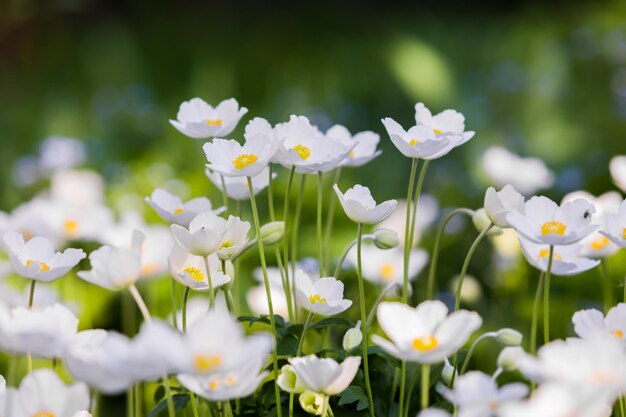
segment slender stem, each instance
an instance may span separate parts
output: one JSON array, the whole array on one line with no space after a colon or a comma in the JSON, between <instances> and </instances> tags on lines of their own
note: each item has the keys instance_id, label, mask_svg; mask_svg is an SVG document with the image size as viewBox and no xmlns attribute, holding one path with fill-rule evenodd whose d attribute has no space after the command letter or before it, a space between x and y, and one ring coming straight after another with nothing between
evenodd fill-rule
<instances>
[{"instance_id":1,"label":"slender stem","mask_svg":"<svg viewBox=\"0 0 626 417\"><path fill-rule=\"evenodd\" d=\"M369 406L369 411L370 417L374 417L374 404L370 381L368 361L368 351L367 353L368 343L367 323L364 287L362 272L362 246L363 224L359 222L358 226L357 237L357 275L359 287L361 322L361 329L363 336L362 345L362 349L365 383Z\"/></svg>"},{"instance_id":2,"label":"slender stem","mask_svg":"<svg viewBox=\"0 0 626 417\"><path fill-rule=\"evenodd\" d=\"M407 393L405 402L404 407L404 417L408 417L411 400L411 395L417 381L418 375L417 373L414 373L410 378L407 388Z\"/></svg>"},{"instance_id":3,"label":"slender stem","mask_svg":"<svg viewBox=\"0 0 626 417\"><path fill-rule=\"evenodd\" d=\"M141 417L143 413L142 412L142 406L143 404L141 390L141 383L137 383L134 387L135 401L135 413L134 417Z\"/></svg>"},{"instance_id":4,"label":"slender stem","mask_svg":"<svg viewBox=\"0 0 626 417\"><path fill-rule=\"evenodd\" d=\"M209 294L210 306L211 308L215 308L215 297L212 280L211 275L209 256L204 257L204 258L207 276L207 279L209 287Z\"/></svg>"},{"instance_id":5,"label":"slender stem","mask_svg":"<svg viewBox=\"0 0 626 417\"><path fill-rule=\"evenodd\" d=\"M464 208L457 208L446 215L441 224L438 231L435 242L430 265L428 278L427 299L433 299L434 293L434 286L441 241L447 225L454 216L459 213L464 213L471 216L474 211Z\"/></svg>"},{"instance_id":6,"label":"slender stem","mask_svg":"<svg viewBox=\"0 0 626 417\"><path fill-rule=\"evenodd\" d=\"M291 237L290 231L293 226L292 222L290 221L291 217L289 214L289 208L294 175L295 175L295 166L291 168L289 173L285 197L284 203L283 216L285 231L283 242L284 274L285 282L289 282L290 277L289 270L289 245ZM291 294L288 295L291 297Z\"/></svg>"},{"instance_id":7,"label":"slender stem","mask_svg":"<svg viewBox=\"0 0 626 417\"><path fill-rule=\"evenodd\" d=\"M317 216L316 225L318 245L319 257L319 272L321 278L325 275L324 260L324 249L323 245L322 224L323 197L323 173L318 171L317 205Z\"/></svg>"},{"instance_id":8,"label":"slender stem","mask_svg":"<svg viewBox=\"0 0 626 417\"><path fill-rule=\"evenodd\" d=\"M268 182L268 202L270 221L274 221L275 219L274 204L273 181L273 164L269 162L268 167L268 171L269 175Z\"/></svg>"},{"instance_id":9,"label":"slender stem","mask_svg":"<svg viewBox=\"0 0 626 417\"><path fill-rule=\"evenodd\" d=\"M366 327L369 328L373 322L374 318L375 318L377 306L382 302L390 291L398 284L394 283L395 284L390 284L385 286L376 300L374 304L371 308L369 313L367 317L367 322Z\"/></svg>"},{"instance_id":10,"label":"slender stem","mask_svg":"<svg viewBox=\"0 0 626 417\"><path fill-rule=\"evenodd\" d=\"M419 175L413 198L413 212L411 220L410 233L409 241L412 248L413 245L415 232L416 217L418 206L419 200L423 186L424 181L426 172L430 162L429 160L425 160L422 165Z\"/></svg>"},{"instance_id":11,"label":"slender stem","mask_svg":"<svg viewBox=\"0 0 626 417\"><path fill-rule=\"evenodd\" d=\"M423 364L422 367L421 390L421 409L424 409L428 408L429 402L429 398L430 376L430 364ZM408 405L407 407L407 413L408 411Z\"/></svg>"},{"instance_id":12,"label":"slender stem","mask_svg":"<svg viewBox=\"0 0 626 417\"><path fill-rule=\"evenodd\" d=\"M301 178L300 187L296 202L296 207L293 222L293 224L290 224L291 230L291 253L292 275L292 287L295 288L295 276L294 278L298 254L298 234L301 214L304 197L305 184L308 175L302 174ZM297 320L297 298L294 291L293 297L294 315ZM284 261L287 265L287 260Z\"/></svg>"},{"instance_id":13,"label":"slender stem","mask_svg":"<svg viewBox=\"0 0 626 417\"><path fill-rule=\"evenodd\" d=\"M29 294L29 301L28 308L30 309L33 305L35 288L36 284L36 280L32 279L34 280L31 280Z\"/></svg>"},{"instance_id":14,"label":"slender stem","mask_svg":"<svg viewBox=\"0 0 626 417\"><path fill-rule=\"evenodd\" d=\"M177 313L176 291L176 281L173 279L171 279L171 293L172 315L172 324L175 329L178 330Z\"/></svg>"},{"instance_id":15,"label":"slender stem","mask_svg":"<svg viewBox=\"0 0 626 417\"><path fill-rule=\"evenodd\" d=\"M357 243L357 239L355 239L349 243L344 250L344 251L336 266L333 277L338 279L342 268L346 258L350 251ZM376 237L372 234L365 234L361 237L363 241L368 240L372 240Z\"/></svg>"},{"instance_id":16,"label":"slender stem","mask_svg":"<svg viewBox=\"0 0 626 417\"><path fill-rule=\"evenodd\" d=\"M464 279L472 257L475 251L482 239L486 236L493 226L491 222L477 237L470 248L465 259L457 285L455 307L455 311L458 311L460 307L461 297L461 293Z\"/></svg>"},{"instance_id":17,"label":"slender stem","mask_svg":"<svg viewBox=\"0 0 626 417\"><path fill-rule=\"evenodd\" d=\"M163 384L165 389L167 406L168 410L168 416L171 417L175 417L175 412L172 395L171 385L169 379L168 375L164 375L162 379Z\"/></svg>"},{"instance_id":18,"label":"slender stem","mask_svg":"<svg viewBox=\"0 0 626 417\"><path fill-rule=\"evenodd\" d=\"M400 381L398 411L398 417L404 417L403 411L405 394L406 378L406 361L401 361L400 374Z\"/></svg>"},{"instance_id":19,"label":"slender stem","mask_svg":"<svg viewBox=\"0 0 626 417\"><path fill-rule=\"evenodd\" d=\"M604 301L604 313L606 314L610 309L613 305L613 290L612 285L611 278L607 270L606 259L603 259L600 264L599 270L603 285Z\"/></svg>"},{"instance_id":20,"label":"slender stem","mask_svg":"<svg viewBox=\"0 0 626 417\"><path fill-rule=\"evenodd\" d=\"M133 417L134 411L135 410L134 403L134 391L132 385L126 392L126 413L127 417Z\"/></svg>"},{"instance_id":21,"label":"slender stem","mask_svg":"<svg viewBox=\"0 0 626 417\"><path fill-rule=\"evenodd\" d=\"M478 337L473 343L470 347L460 370L459 375L464 373L469 365L471 358L475 351L478 344L482 341L488 338L494 338L497 334L492 332L488 332ZM456 375L456 368L454 373Z\"/></svg>"},{"instance_id":22,"label":"slender stem","mask_svg":"<svg viewBox=\"0 0 626 417\"><path fill-rule=\"evenodd\" d=\"M554 251L554 246L550 244L549 253L548 264L545 276L544 301L544 342L545 344L549 343L550 339L550 335L549 326L550 322L549 313L549 299L551 271L552 267Z\"/></svg>"},{"instance_id":23,"label":"slender stem","mask_svg":"<svg viewBox=\"0 0 626 417\"><path fill-rule=\"evenodd\" d=\"M417 159L412 159L412 163L407 194L407 203L405 225L405 238L404 247L403 270L403 283L402 302L406 304L408 300L408 275L409 257L412 244L409 240L411 235L410 233L411 219L411 203L418 161ZM403 391L405 387L402 383L401 390Z\"/></svg>"},{"instance_id":24,"label":"slender stem","mask_svg":"<svg viewBox=\"0 0 626 417\"><path fill-rule=\"evenodd\" d=\"M229 208L229 200L228 198L227 189L224 176L220 174L221 183L222 187L221 188L222 194L223 204L226 209L227 212Z\"/></svg>"},{"instance_id":25,"label":"slender stem","mask_svg":"<svg viewBox=\"0 0 626 417\"><path fill-rule=\"evenodd\" d=\"M533 307L532 318L531 323L530 346L530 352L533 356L536 352L536 347L538 320L540 306L541 302L541 298L544 282L545 277L545 273L541 272L535 295Z\"/></svg>"},{"instance_id":26,"label":"slender stem","mask_svg":"<svg viewBox=\"0 0 626 417\"><path fill-rule=\"evenodd\" d=\"M338 199L333 197L329 198L325 231L324 240L324 246L326 250L325 256L326 254L325 263L326 267L328 268L330 264L330 251L332 231L334 222L334 216L336 205ZM338 184L341 178L342 168L338 167L335 171L335 175L333 179L333 184Z\"/></svg>"},{"instance_id":27,"label":"slender stem","mask_svg":"<svg viewBox=\"0 0 626 417\"><path fill-rule=\"evenodd\" d=\"M305 338L310 325L314 315L311 311L309 313L305 322L303 326L303 330L299 342L297 350L296 357L299 357L301 354L303 349L304 343Z\"/></svg>"},{"instance_id":28,"label":"slender stem","mask_svg":"<svg viewBox=\"0 0 626 417\"><path fill-rule=\"evenodd\" d=\"M321 417L328 417L328 411L329 401L329 397L325 395L324 394L323 404L321 412Z\"/></svg>"},{"instance_id":29,"label":"slender stem","mask_svg":"<svg viewBox=\"0 0 626 417\"><path fill-rule=\"evenodd\" d=\"M395 397L395 394L398 387L398 381L400 372L400 368L395 367L394 370L394 375L392 381L391 391L390 400L389 400L391 405L392 404Z\"/></svg>"},{"instance_id":30,"label":"slender stem","mask_svg":"<svg viewBox=\"0 0 626 417\"><path fill-rule=\"evenodd\" d=\"M185 288L183 296L182 317L182 325L183 333L186 333L187 325L187 306L190 289L189 287L185 287Z\"/></svg>"},{"instance_id":31,"label":"slender stem","mask_svg":"<svg viewBox=\"0 0 626 417\"><path fill-rule=\"evenodd\" d=\"M276 348L277 344L277 337L274 313L271 295L271 291L268 277L265 256L262 241L260 238L260 225L256 202L253 190L251 177L247 177L254 222L255 232L257 237L259 254L263 273L265 288L267 296L269 314L270 318L270 324L272 335L275 341L272 351L272 356L274 371L274 382L277 416L282 417L282 412L279 387L277 383L278 371L279 373L277 354Z\"/></svg>"}]
</instances>

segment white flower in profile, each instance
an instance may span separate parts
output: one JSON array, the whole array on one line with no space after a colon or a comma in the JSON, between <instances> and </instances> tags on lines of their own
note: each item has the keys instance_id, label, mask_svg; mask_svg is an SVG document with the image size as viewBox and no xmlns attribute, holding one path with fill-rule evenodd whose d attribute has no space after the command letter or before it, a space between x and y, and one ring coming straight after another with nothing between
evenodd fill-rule
<instances>
[{"instance_id":1,"label":"white flower in profile","mask_svg":"<svg viewBox=\"0 0 626 417\"><path fill-rule=\"evenodd\" d=\"M68 342L73 338L77 331L78 320L68 308L60 304L56 304L39 310L35 310L22 307L17 307L10 310L0 310L0 347L4 350L15 353L24 354L29 353L37 357L52 358L60 356Z\"/></svg>"},{"instance_id":2,"label":"white flower in profile","mask_svg":"<svg viewBox=\"0 0 626 417\"><path fill-rule=\"evenodd\" d=\"M522 158L512 153L505 148L501 147L490 147L483 155L481 161L482 167L490 181L495 185L499 187L503 187L508 184L514 186L516 190L527 196L533 195L539 190L549 188L554 182L555 176L541 159L528 157L529 158Z\"/></svg>"},{"instance_id":3,"label":"white flower in profile","mask_svg":"<svg viewBox=\"0 0 626 417\"><path fill-rule=\"evenodd\" d=\"M376 335L373 336L373 341L389 354L399 359L413 362L426 363L436 363L440 362L460 349L474 332L481 326L482 320L477 313L461 310L448 315L448 308L441 301L425 301L414 308L398 302L382 302L377 308L377 318L380 325L391 341Z\"/></svg>"},{"instance_id":4,"label":"white flower in profile","mask_svg":"<svg viewBox=\"0 0 626 417\"><path fill-rule=\"evenodd\" d=\"M382 153L382 150L377 150L377 146L380 140L380 136L376 133L369 131L365 131L357 133L353 136L348 129L341 125L333 125L326 133L326 137L337 140L350 146L354 146L352 149L340 164L341 167L360 167L370 162Z\"/></svg>"},{"instance_id":5,"label":"white flower in profile","mask_svg":"<svg viewBox=\"0 0 626 417\"><path fill-rule=\"evenodd\" d=\"M254 177L260 173L265 169L280 147L280 141L269 141L265 136L258 134L248 140L242 145L235 140L222 139L217 138L210 142L204 144L203 149L209 164L206 165L209 169L227 177Z\"/></svg>"},{"instance_id":6,"label":"white flower in profile","mask_svg":"<svg viewBox=\"0 0 626 417\"><path fill-rule=\"evenodd\" d=\"M267 273L269 282L274 314L284 317L288 317L288 306L282 281L281 273L278 267L267 267ZM249 289L246 295L248 305L252 312L258 315L269 315L269 308L267 300L267 294L265 289L262 269L258 267L254 269L252 275L259 284Z\"/></svg>"},{"instance_id":7,"label":"white flower in profile","mask_svg":"<svg viewBox=\"0 0 626 417\"><path fill-rule=\"evenodd\" d=\"M119 333L100 329L80 331L67 345L63 354L63 363L73 377L86 383L90 386L105 394L116 394L124 391L133 384L134 380L129 370L130 342L129 338Z\"/></svg>"},{"instance_id":8,"label":"white flower in profile","mask_svg":"<svg viewBox=\"0 0 626 417\"><path fill-rule=\"evenodd\" d=\"M320 358L312 354L307 356L290 358L288 361L299 379L307 389L316 393L330 396L338 394L345 390L353 380L357 373L361 362L361 357L348 356L341 364L330 358Z\"/></svg>"},{"instance_id":9,"label":"white flower in profile","mask_svg":"<svg viewBox=\"0 0 626 417\"><path fill-rule=\"evenodd\" d=\"M339 314L344 311L352 305L352 301L343 298L344 286L342 282L332 277L326 277L320 278L314 281L303 270L297 269L295 275L295 291L299 306L312 313L327 316Z\"/></svg>"},{"instance_id":10,"label":"white flower in profile","mask_svg":"<svg viewBox=\"0 0 626 417\"><path fill-rule=\"evenodd\" d=\"M617 214L608 214L606 217L606 223L604 229L599 232L609 239L615 244L622 248L626 248L626 199L620 205Z\"/></svg>"},{"instance_id":11,"label":"white flower in profile","mask_svg":"<svg viewBox=\"0 0 626 417\"><path fill-rule=\"evenodd\" d=\"M210 401L227 401L233 399L243 398L252 394L260 385L269 372L263 371L264 367L264 362L262 357L255 357L250 360L240 365L228 373L205 376L183 374L179 374L177 378L183 386L198 395Z\"/></svg>"},{"instance_id":12,"label":"white flower in profile","mask_svg":"<svg viewBox=\"0 0 626 417\"><path fill-rule=\"evenodd\" d=\"M49 282L58 279L65 275L87 255L80 249L67 249L63 252L55 252L53 245L49 240L43 237L35 237L25 242L22 233L9 231L3 235L3 240L13 267L16 273L23 277L45 282Z\"/></svg>"},{"instance_id":13,"label":"white flower in profile","mask_svg":"<svg viewBox=\"0 0 626 417\"><path fill-rule=\"evenodd\" d=\"M118 290L134 284L138 280L141 275L141 247L146 235L137 230L133 232L131 247L119 247L108 245L103 246L92 252L89 256L92 269L88 271L80 271L76 274L83 280L110 290Z\"/></svg>"},{"instance_id":14,"label":"white flower in profile","mask_svg":"<svg viewBox=\"0 0 626 417\"><path fill-rule=\"evenodd\" d=\"M578 242L593 232L598 227L591 224L591 216L595 211L594 206L586 200L580 199L564 203L560 206L545 196L533 197L525 203L524 212L512 211L507 216L507 220L514 229L522 236L535 243L551 245L566 245Z\"/></svg>"},{"instance_id":15,"label":"white flower in profile","mask_svg":"<svg viewBox=\"0 0 626 417\"><path fill-rule=\"evenodd\" d=\"M362 274L365 279L375 284L386 285L398 284L403 282L403 276L404 254L402 248L396 248L384 250L378 248L372 244L364 244L362 247ZM412 249L409 256L408 274L410 282L414 280L427 264L429 256L425 250L421 249ZM355 269L357 265L357 249L353 247L348 254L347 260Z\"/></svg>"},{"instance_id":16,"label":"white flower in profile","mask_svg":"<svg viewBox=\"0 0 626 417\"><path fill-rule=\"evenodd\" d=\"M434 196L427 194L422 194L419 200L417 210L419 214L415 220L413 245L417 244L424 232L437 220L439 212L439 204ZM406 200L399 200L396 210L385 220L376 226L376 229L386 228L395 231L400 241L400 246L404 246L406 217Z\"/></svg>"},{"instance_id":17,"label":"white flower in profile","mask_svg":"<svg viewBox=\"0 0 626 417\"><path fill-rule=\"evenodd\" d=\"M222 218L209 211L198 214L190 223L188 228L183 227L175 224L171 225L172 234L177 242L190 253L197 256L207 256L215 252L219 249L223 237L227 230L228 222Z\"/></svg>"},{"instance_id":18,"label":"white flower in profile","mask_svg":"<svg viewBox=\"0 0 626 417\"><path fill-rule=\"evenodd\" d=\"M512 211L517 211L523 213L525 208L524 201L524 197L516 191L514 187L510 185L505 185L500 191L496 191L494 187L489 187L486 192L484 200L484 208L488 217L495 226L502 228L507 228L511 227L507 219L507 215Z\"/></svg>"},{"instance_id":19,"label":"white flower in profile","mask_svg":"<svg viewBox=\"0 0 626 417\"><path fill-rule=\"evenodd\" d=\"M495 381L490 376L478 371L472 371L458 377L453 389L449 389L441 385L438 388L445 398L458 408L458 417L488 417L497 416L500 407L509 402L520 400L528 395L529 389L525 384L519 383L513 383L498 387Z\"/></svg>"},{"instance_id":20,"label":"white flower in profile","mask_svg":"<svg viewBox=\"0 0 626 417\"><path fill-rule=\"evenodd\" d=\"M250 199L250 195L249 191L248 182L246 177L225 177L207 168L205 172L206 175L215 186L221 191L223 191L223 186L226 186L226 192L229 198L239 201L246 201ZM252 182L253 192L255 196L269 186L269 168L265 167L259 174L251 178ZM277 174L273 173L272 177L275 178ZM222 184L222 179L224 180L224 184Z\"/></svg>"},{"instance_id":21,"label":"white flower in profile","mask_svg":"<svg viewBox=\"0 0 626 417\"><path fill-rule=\"evenodd\" d=\"M168 259L169 266L172 277L181 284L192 289L200 291L208 291L210 287L209 285L205 259L203 257L190 254L180 244L175 244ZM209 256L209 263L211 279L211 286L215 289L231 281L230 277L219 270L220 261L215 253Z\"/></svg>"},{"instance_id":22,"label":"white flower in profile","mask_svg":"<svg viewBox=\"0 0 626 417\"><path fill-rule=\"evenodd\" d=\"M80 165L86 161L87 157L87 151L84 143L78 139L59 136L52 136L45 139L41 144L39 148L39 157L41 168L48 171L52 171L68 169Z\"/></svg>"},{"instance_id":23,"label":"white flower in profile","mask_svg":"<svg viewBox=\"0 0 626 417\"><path fill-rule=\"evenodd\" d=\"M392 142L403 155L410 158L419 159L431 160L439 158L450 152L464 137L460 135L445 135L440 137L429 127L425 125L417 125L412 127L407 131L393 119L387 117L381 120Z\"/></svg>"},{"instance_id":24,"label":"white flower in profile","mask_svg":"<svg viewBox=\"0 0 626 417\"><path fill-rule=\"evenodd\" d=\"M560 276L567 276L576 275L591 269L599 265L600 261L580 256L583 248L582 244L572 244L570 245L555 245L553 251L553 259L551 273ZM549 261L549 245L534 243L520 236L519 240L523 253L530 264L541 271L546 272Z\"/></svg>"},{"instance_id":25,"label":"white flower in profile","mask_svg":"<svg viewBox=\"0 0 626 417\"><path fill-rule=\"evenodd\" d=\"M343 194L339 189L336 183L333 187L347 216L356 223L363 224L372 224L381 222L390 216L396 208L397 204L397 200L388 200L379 204L374 200L369 189L358 184L349 189Z\"/></svg>"},{"instance_id":26,"label":"white flower in profile","mask_svg":"<svg viewBox=\"0 0 626 417\"><path fill-rule=\"evenodd\" d=\"M170 120L170 122L177 130L189 137L196 139L205 139L213 137L222 137L230 134L235 128L240 120L249 110L244 107L239 108L239 103L233 98L221 101L215 108L199 98L194 98L181 104L177 116L177 120Z\"/></svg>"},{"instance_id":27,"label":"white flower in profile","mask_svg":"<svg viewBox=\"0 0 626 417\"><path fill-rule=\"evenodd\" d=\"M458 146L472 139L475 134L473 131L465 131L465 118L463 114L457 111L451 109L447 109L433 116L430 110L421 102L415 105L415 117L416 125L423 125L428 127L439 137L443 137L451 135L461 135L462 140L454 146Z\"/></svg>"},{"instance_id":28,"label":"white flower in profile","mask_svg":"<svg viewBox=\"0 0 626 417\"><path fill-rule=\"evenodd\" d=\"M86 384L79 382L67 386L54 371L47 369L39 369L28 374L21 382L19 388L10 390L7 403L9 408L7 416L12 417L72 417L89 408L90 400L89 391Z\"/></svg>"},{"instance_id":29,"label":"white flower in profile","mask_svg":"<svg viewBox=\"0 0 626 417\"><path fill-rule=\"evenodd\" d=\"M251 226L249 222L243 221L238 217L230 215L228 219L225 232L222 236L217 252L216 251L218 257L223 260L231 259L233 257L237 255L245 248L248 243L248 233Z\"/></svg>"},{"instance_id":30,"label":"white flower in profile","mask_svg":"<svg viewBox=\"0 0 626 417\"><path fill-rule=\"evenodd\" d=\"M200 197L184 202L177 196L157 187L153 192L150 197L146 197L145 200L156 212L161 218L167 222L180 225L187 228L192 219L202 212L210 211L217 215L225 211L225 207L220 207L213 210L210 200L204 197Z\"/></svg>"},{"instance_id":31,"label":"white flower in profile","mask_svg":"<svg viewBox=\"0 0 626 417\"><path fill-rule=\"evenodd\" d=\"M618 188L625 192L626 192L626 156L621 155L615 156L611 159L609 164L609 168L613 181Z\"/></svg>"},{"instance_id":32,"label":"white flower in profile","mask_svg":"<svg viewBox=\"0 0 626 417\"><path fill-rule=\"evenodd\" d=\"M572 320L575 332L580 338L591 341L603 337L610 337L620 341L622 345L626 345L626 303L621 303L609 310L605 317L602 312L595 309L580 310L573 315Z\"/></svg>"}]
</instances>

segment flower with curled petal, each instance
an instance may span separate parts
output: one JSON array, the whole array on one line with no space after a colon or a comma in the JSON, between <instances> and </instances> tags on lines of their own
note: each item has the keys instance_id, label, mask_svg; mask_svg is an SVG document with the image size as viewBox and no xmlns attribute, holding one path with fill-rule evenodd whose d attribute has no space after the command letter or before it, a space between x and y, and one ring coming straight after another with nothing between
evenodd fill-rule
<instances>
[{"instance_id":1,"label":"flower with curled petal","mask_svg":"<svg viewBox=\"0 0 626 417\"><path fill-rule=\"evenodd\" d=\"M205 139L215 137L223 137L232 133L239 121L249 110L244 107L239 108L239 103L233 98L222 101L214 108L203 100L199 98L194 98L181 104L177 116L177 120L170 120L170 124L182 133L189 137L196 139Z\"/></svg>"}]
</instances>

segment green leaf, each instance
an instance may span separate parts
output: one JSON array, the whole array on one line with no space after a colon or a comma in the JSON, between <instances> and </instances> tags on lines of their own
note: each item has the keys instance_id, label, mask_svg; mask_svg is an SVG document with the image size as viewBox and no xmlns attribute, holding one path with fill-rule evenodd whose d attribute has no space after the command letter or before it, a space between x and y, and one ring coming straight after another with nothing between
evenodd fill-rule
<instances>
[{"instance_id":1,"label":"green leaf","mask_svg":"<svg viewBox=\"0 0 626 417\"><path fill-rule=\"evenodd\" d=\"M158 402L165 397L165 389L163 385L159 385L156 389L153 396L154 402L156 403Z\"/></svg>"},{"instance_id":2,"label":"green leaf","mask_svg":"<svg viewBox=\"0 0 626 417\"><path fill-rule=\"evenodd\" d=\"M185 408L189 401L191 397L187 394L176 394L171 397L173 402L175 411ZM165 398L159 402L150 412L147 417L155 417L159 415L164 411L167 411L167 399Z\"/></svg>"},{"instance_id":3,"label":"green leaf","mask_svg":"<svg viewBox=\"0 0 626 417\"><path fill-rule=\"evenodd\" d=\"M347 404L351 404L357 402L356 409L359 411L366 409L368 406L368 400L366 395L364 391L360 386L354 385L350 386L339 395L339 400L338 405L341 406Z\"/></svg>"},{"instance_id":4,"label":"green leaf","mask_svg":"<svg viewBox=\"0 0 626 417\"><path fill-rule=\"evenodd\" d=\"M282 355L295 356L297 352L299 341L296 337L290 334L285 334L278 340L277 351L277 355Z\"/></svg>"}]
</instances>

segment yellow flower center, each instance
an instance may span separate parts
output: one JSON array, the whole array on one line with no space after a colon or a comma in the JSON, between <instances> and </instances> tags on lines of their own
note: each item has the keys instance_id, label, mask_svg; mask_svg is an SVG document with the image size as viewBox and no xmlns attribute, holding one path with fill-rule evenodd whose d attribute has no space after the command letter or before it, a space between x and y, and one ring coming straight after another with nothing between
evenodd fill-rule
<instances>
[{"instance_id":1,"label":"yellow flower center","mask_svg":"<svg viewBox=\"0 0 626 417\"><path fill-rule=\"evenodd\" d=\"M204 280L204 276L200 269L196 267L191 266L187 266L184 270L193 280L197 282L201 282Z\"/></svg>"},{"instance_id":2,"label":"yellow flower center","mask_svg":"<svg viewBox=\"0 0 626 417\"><path fill-rule=\"evenodd\" d=\"M43 411L39 411L32 415L32 417L53 417L57 416L55 414L51 412L46 410L41 410Z\"/></svg>"},{"instance_id":3,"label":"yellow flower center","mask_svg":"<svg viewBox=\"0 0 626 417\"><path fill-rule=\"evenodd\" d=\"M209 386L210 390L215 391L219 388L219 381L216 379L213 380L209 382Z\"/></svg>"},{"instance_id":4,"label":"yellow flower center","mask_svg":"<svg viewBox=\"0 0 626 417\"><path fill-rule=\"evenodd\" d=\"M355 155L354 151L350 151L348 154L348 156L350 156L352 158L356 157L355 156Z\"/></svg>"},{"instance_id":5,"label":"yellow flower center","mask_svg":"<svg viewBox=\"0 0 626 417\"><path fill-rule=\"evenodd\" d=\"M240 170L254 163L258 160L258 158L256 154L241 154L232 162L236 169Z\"/></svg>"},{"instance_id":6,"label":"yellow flower center","mask_svg":"<svg viewBox=\"0 0 626 417\"><path fill-rule=\"evenodd\" d=\"M417 144L421 143L420 141L416 139L413 139L409 141L409 145L411 146L415 146Z\"/></svg>"},{"instance_id":7,"label":"yellow flower center","mask_svg":"<svg viewBox=\"0 0 626 417\"><path fill-rule=\"evenodd\" d=\"M543 224L541 230L543 236L545 236L551 234L556 234L561 236L565 233L567 226L564 224L560 222L556 221L551 221Z\"/></svg>"},{"instance_id":8,"label":"yellow flower center","mask_svg":"<svg viewBox=\"0 0 626 417\"><path fill-rule=\"evenodd\" d=\"M44 262L30 259L26 261L26 267L28 267L34 262L38 264L41 272L45 272L50 270L50 269L49 265Z\"/></svg>"},{"instance_id":9,"label":"yellow flower center","mask_svg":"<svg viewBox=\"0 0 626 417\"><path fill-rule=\"evenodd\" d=\"M539 253L539 257L540 259L544 259L549 257L549 249L541 249ZM562 260L562 256L557 253L553 252L553 260L557 260L560 261Z\"/></svg>"},{"instance_id":10,"label":"yellow flower center","mask_svg":"<svg viewBox=\"0 0 626 417\"><path fill-rule=\"evenodd\" d=\"M395 273L396 269L394 265L390 263L384 263L380 268L379 273L381 278L386 281L392 280L395 276Z\"/></svg>"},{"instance_id":11,"label":"yellow flower center","mask_svg":"<svg viewBox=\"0 0 626 417\"><path fill-rule=\"evenodd\" d=\"M303 145L297 145L293 147L293 150L300 156L302 160L306 160L310 157L311 153L310 149L307 147Z\"/></svg>"},{"instance_id":12,"label":"yellow flower center","mask_svg":"<svg viewBox=\"0 0 626 417\"><path fill-rule=\"evenodd\" d=\"M200 355L195 356L193 360L194 366L198 372L203 373L207 373L215 370L222 365L222 357L219 355Z\"/></svg>"},{"instance_id":13,"label":"yellow flower center","mask_svg":"<svg viewBox=\"0 0 626 417\"><path fill-rule=\"evenodd\" d=\"M236 385L237 381L234 377L230 376L229 375L226 379L226 384L230 386Z\"/></svg>"},{"instance_id":14,"label":"yellow flower center","mask_svg":"<svg viewBox=\"0 0 626 417\"><path fill-rule=\"evenodd\" d=\"M317 303L322 304L327 302L326 298L322 297L318 294L314 294L309 296L309 300L311 304L315 304Z\"/></svg>"},{"instance_id":15,"label":"yellow flower center","mask_svg":"<svg viewBox=\"0 0 626 417\"><path fill-rule=\"evenodd\" d=\"M412 348L420 352L426 352L430 351L434 349L438 346L438 340L434 336L430 335L428 336L424 336L413 339Z\"/></svg>"},{"instance_id":16,"label":"yellow flower center","mask_svg":"<svg viewBox=\"0 0 626 417\"><path fill-rule=\"evenodd\" d=\"M79 226L79 222L77 220L73 219L66 219L64 222L63 228L65 235L70 237L74 237L78 235Z\"/></svg>"},{"instance_id":17,"label":"yellow flower center","mask_svg":"<svg viewBox=\"0 0 626 417\"><path fill-rule=\"evenodd\" d=\"M226 241L222 243L219 248L220 250L223 249L233 247L234 245L233 243L229 241Z\"/></svg>"},{"instance_id":18,"label":"yellow flower center","mask_svg":"<svg viewBox=\"0 0 626 417\"><path fill-rule=\"evenodd\" d=\"M175 216L176 215L180 214L184 212L184 209L182 208L177 208L174 212Z\"/></svg>"},{"instance_id":19,"label":"yellow flower center","mask_svg":"<svg viewBox=\"0 0 626 417\"><path fill-rule=\"evenodd\" d=\"M207 119L206 121L207 125L212 126L221 126L222 124L222 120L220 119Z\"/></svg>"},{"instance_id":20,"label":"yellow flower center","mask_svg":"<svg viewBox=\"0 0 626 417\"><path fill-rule=\"evenodd\" d=\"M231 386L236 385L237 381L234 377L230 376L226 376L228 377L218 377L214 379L209 382L209 389L213 391L215 391L219 389L221 384L225 384L229 386Z\"/></svg>"},{"instance_id":21,"label":"yellow flower center","mask_svg":"<svg viewBox=\"0 0 626 417\"><path fill-rule=\"evenodd\" d=\"M624 335L622 331L620 330L615 330L608 332L617 339L620 340L622 340Z\"/></svg>"},{"instance_id":22,"label":"yellow flower center","mask_svg":"<svg viewBox=\"0 0 626 417\"><path fill-rule=\"evenodd\" d=\"M438 135L443 133L443 131L439 129L435 129L437 128L433 129L433 132Z\"/></svg>"},{"instance_id":23,"label":"yellow flower center","mask_svg":"<svg viewBox=\"0 0 626 417\"><path fill-rule=\"evenodd\" d=\"M624 228L623 231L623 239L625 239L626 241L626 228Z\"/></svg>"},{"instance_id":24,"label":"yellow flower center","mask_svg":"<svg viewBox=\"0 0 626 417\"><path fill-rule=\"evenodd\" d=\"M609 243L610 242L608 238L604 236L599 236L590 242L589 245L592 249L599 251L606 247Z\"/></svg>"}]
</instances>

